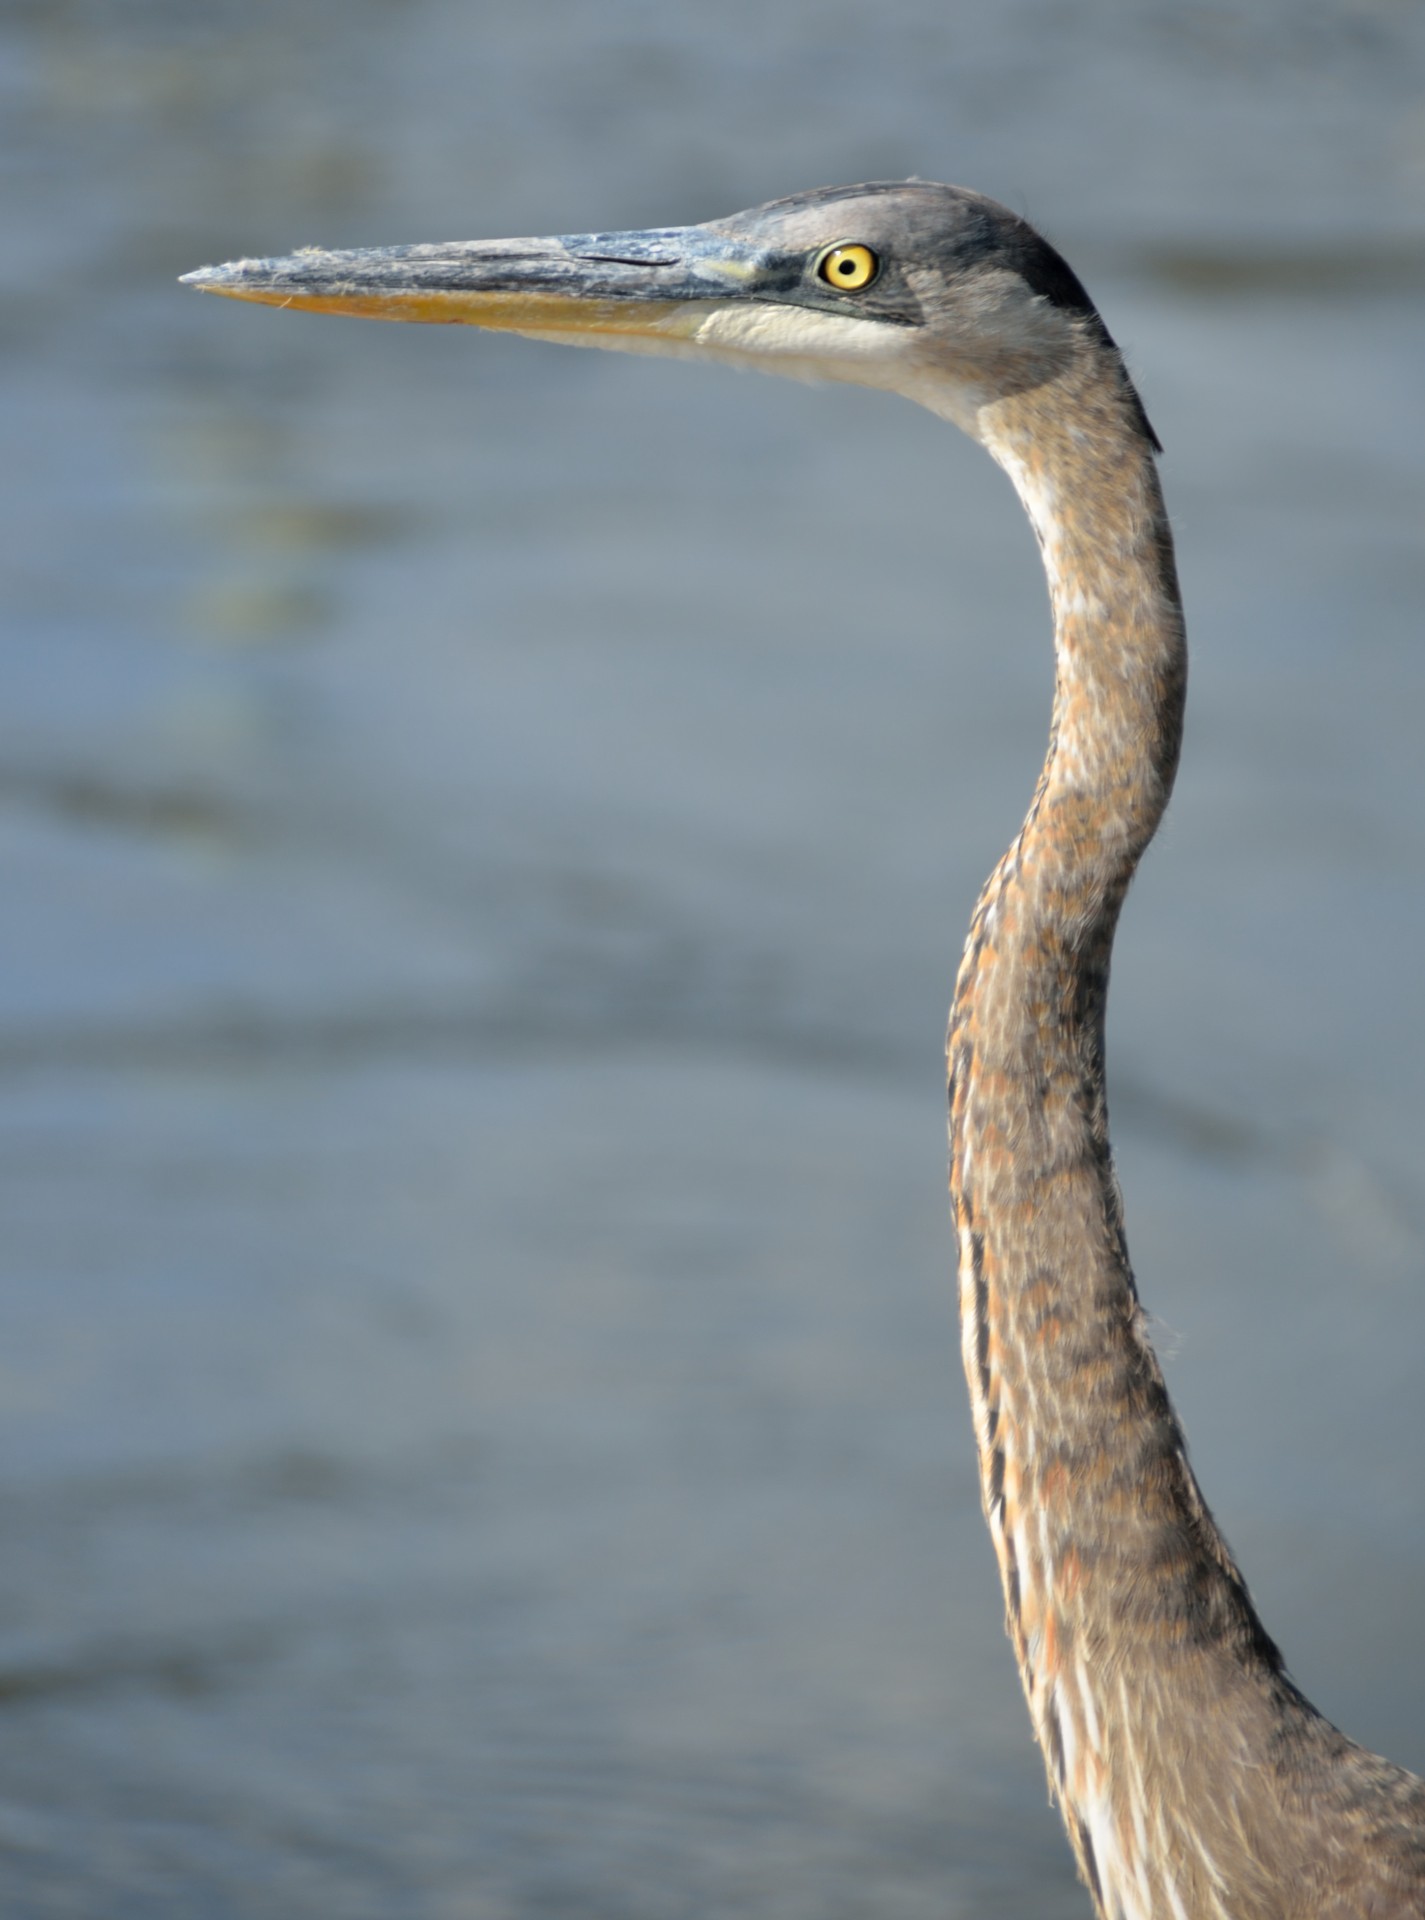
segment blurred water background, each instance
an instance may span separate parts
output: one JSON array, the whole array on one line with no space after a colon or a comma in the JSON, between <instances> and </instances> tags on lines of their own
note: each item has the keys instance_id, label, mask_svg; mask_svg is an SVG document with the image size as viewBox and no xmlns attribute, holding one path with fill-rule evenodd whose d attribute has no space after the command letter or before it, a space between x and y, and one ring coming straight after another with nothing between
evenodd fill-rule
<instances>
[{"instance_id":1,"label":"blurred water background","mask_svg":"<svg viewBox=\"0 0 1425 1920\"><path fill-rule=\"evenodd\" d=\"M10 0L0 16L4 695L0 708L0 1540L0 1867L6 1916L631 1920L1084 1915L1023 1713L980 1519L948 1278L940 1035L975 888L1019 820L1044 746L1051 673L1034 543L1002 476L943 425L883 398L473 335L274 314L180 291L180 271L247 252L697 221L813 184L920 174L986 189L1043 224L1085 277L1129 355L1162 438L1195 650L1187 755L1172 815L1125 918L1111 1031L1115 1123L1136 1262L1204 1483L1299 1679L1357 1737L1425 1769L1425 1181L1422 1177L1425 612L1425 11L1389 0L939 0L473 4L461 0Z\"/></svg>"}]
</instances>

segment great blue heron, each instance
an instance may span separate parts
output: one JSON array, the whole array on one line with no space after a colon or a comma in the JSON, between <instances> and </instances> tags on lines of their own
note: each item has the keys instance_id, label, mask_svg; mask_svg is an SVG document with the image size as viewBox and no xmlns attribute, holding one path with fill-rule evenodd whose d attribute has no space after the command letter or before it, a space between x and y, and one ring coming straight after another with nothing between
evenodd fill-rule
<instances>
[{"instance_id":1,"label":"great blue heron","mask_svg":"<svg viewBox=\"0 0 1425 1920\"><path fill-rule=\"evenodd\" d=\"M1008 471L1040 541L1053 607L1057 674L1048 754L1025 823L980 896L956 984L948 1036L951 1166L963 1346L987 1517L1006 1594L1007 1624L1053 1793L1100 1920L1419 1920L1425 1913L1425 1782L1354 1745L1311 1706L1289 1678L1198 1489L1138 1301L1108 1144L1103 1025L1111 946L1127 884L1163 813L1177 766L1186 676L1184 625L1151 428L1113 340L1074 272L1020 217L974 192L918 181L815 191L693 228L292 255L199 270L187 282L207 291L283 306L511 330L554 341L699 358L898 391L966 430Z\"/></svg>"}]
</instances>

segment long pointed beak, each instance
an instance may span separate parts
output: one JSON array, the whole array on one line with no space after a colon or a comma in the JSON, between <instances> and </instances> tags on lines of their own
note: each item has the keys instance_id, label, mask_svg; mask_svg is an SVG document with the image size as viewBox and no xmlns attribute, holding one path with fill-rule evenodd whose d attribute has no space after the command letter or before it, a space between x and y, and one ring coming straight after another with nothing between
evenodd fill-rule
<instances>
[{"instance_id":1,"label":"long pointed beak","mask_svg":"<svg viewBox=\"0 0 1425 1920\"><path fill-rule=\"evenodd\" d=\"M457 324L540 334L689 335L710 309L738 297L752 297L770 261L758 249L702 227L622 233L425 245L349 251L306 250L284 258L240 261L189 273L182 282L203 291L272 305L404 321Z\"/></svg>"}]
</instances>

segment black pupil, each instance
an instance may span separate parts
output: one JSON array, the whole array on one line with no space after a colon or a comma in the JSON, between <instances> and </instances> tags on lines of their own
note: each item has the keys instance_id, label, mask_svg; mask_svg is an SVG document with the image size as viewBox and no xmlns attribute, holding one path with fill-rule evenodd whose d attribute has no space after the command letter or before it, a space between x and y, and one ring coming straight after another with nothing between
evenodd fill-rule
<instances>
[{"instance_id":1,"label":"black pupil","mask_svg":"<svg viewBox=\"0 0 1425 1920\"><path fill-rule=\"evenodd\" d=\"M856 263L848 259L838 263L838 271L844 275L849 276L853 274L856 270Z\"/></svg>"}]
</instances>

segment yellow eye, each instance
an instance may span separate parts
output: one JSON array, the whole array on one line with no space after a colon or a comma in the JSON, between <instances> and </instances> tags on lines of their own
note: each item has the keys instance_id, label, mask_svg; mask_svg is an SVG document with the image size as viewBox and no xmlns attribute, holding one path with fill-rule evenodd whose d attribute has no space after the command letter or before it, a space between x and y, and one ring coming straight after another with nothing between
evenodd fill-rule
<instances>
[{"instance_id":1,"label":"yellow eye","mask_svg":"<svg viewBox=\"0 0 1425 1920\"><path fill-rule=\"evenodd\" d=\"M865 288L877 277L880 264L877 255L865 245L854 243L834 246L823 254L817 264L817 274L826 284L842 290L856 291Z\"/></svg>"}]
</instances>

